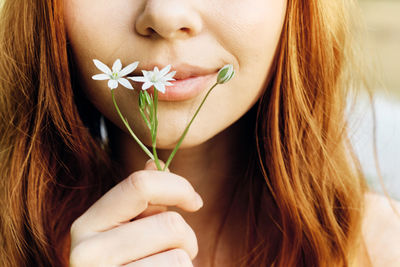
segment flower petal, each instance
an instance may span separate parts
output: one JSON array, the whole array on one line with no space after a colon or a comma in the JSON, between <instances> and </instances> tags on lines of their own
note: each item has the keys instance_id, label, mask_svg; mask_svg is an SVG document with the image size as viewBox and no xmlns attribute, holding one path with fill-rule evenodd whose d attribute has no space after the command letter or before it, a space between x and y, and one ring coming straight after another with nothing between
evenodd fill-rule
<instances>
[{"instance_id":1,"label":"flower petal","mask_svg":"<svg viewBox=\"0 0 400 267\"><path fill-rule=\"evenodd\" d=\"M118 81L120 84L127 88L132 90L134 89L128 80L124 78L119 78Z\"/></svg>"},{"instance_id":2,"label":"flower petal","mask_svg":"<svg viewBox=\"0 0 400 267\"><path fill-rule=\"evenodd\" d=\"M150 71L142 70L143 76L147 81L150 81L151 80L152 72L153 71Z\"/></svg>"},{"instance_id":3,"label":"flower petal","mask_svg":"<svg viewBox=\"0 0 400 267\"><path fill-rule=\"evenodd\" d=\"M167 74L171 68L171 65L170 64L168 65L161 70L160 72L160 76L163 76Z\"/></svg>"},{"instance_id":4,"label":"flower petal","mask_svg":"<svg viewBox=\"0 0 400 267\"><path fill-rule=\"evenodd\" d=\"M165 86L169 86L173 85L173 84L167 81L165 82L164 83Z\"/></svg>"},{"instance_id":5,"label":"flower petal","mask_svg":"<svg viewBox=\"0 0 400 267\"><path fill-rule=\"evenodd\" d=\"M109 67L103 63L96 59L93 59L93 61L96 67L103 72L109 75L113 74L112 73Z\"/></svg>"},{"instance_id":6,"label":"flower petal","mask_svg":"<svg viewBox=\"0 0 400 267\"><path fill-rule=\"evenodd\" d=\"M132 77L127 77L127 79L130 79L137 82L146 82L147 80L145 77L141 76L134 76Z\"/></svg>"},{"instance_id":7,"label":"flower petal","mask_svg":"<svg viewBox=\"0 0 400 267\"><path fill-rule=\"evenodd\" d=\"M174 72L168 73L168 74L164 76L165 80L174 80L176 79L172 78L176 73L176 71L172 71Z\"/></svg>"},{"instance_id":8,"label":"flower petal","mask_svg":"<svg viewBox=\"0 0 400 267\"><path fill-rule=\"evenodd\" d=\"M138 61L135 62L129 65L124 68L119 72L119 76L122 77L127 75L134 71L137 67L139 63Z\"/></svg>"},{"instance_id":9,"label":"flower petal","mask_svg":"<svg viewBox=\"0 0 400 267\"><path fill-rule=\"evenodd\" d=\"M163 93L165 93L165 88L164 84L163 84L159 82L158 82L154 84L154 87L159 91Z\"/></svg>"},{"instance_id":10,"label":"flower petal","mask_svg":"<svg viewBox=\"0 0 400 267\"><path fill-rule=\"evenodd\" d=\"M152 85L153 87L153 83L146 81L142 86L142 90L145 90L151 87Z\"/></svg>"},{"instance_id":11,"label":"flower petal","mask_svg":"<svg viewBox=\"0 0 400 267\"><path fill-rule=\"evenodd\" d=\"M121 71L122 65L120 59L117 59L114 63L112 67L112 69L113 73L117 73Z\"/></svg>"},{"instance_id":12,"label":"flower petal","mask_svg":"<svg viewBox=\"0 0 400 267\"><path fill-rule=\"evenodd\" d=\"M111 90L117 88L118 86L118 81L116 80L110 79L108 82L108 86Z\"/></svg>"},{"instance_id":13,"label":"flower petal","mask_svg":"<svg viewBox=\"0 0 400 267\"><path fill-rule=\"evenodd\" d=\"M106 80L110 79L110 76L106 74L99 74L92 76L92 79L97 80Z\"/></svg>"}]
</instances>

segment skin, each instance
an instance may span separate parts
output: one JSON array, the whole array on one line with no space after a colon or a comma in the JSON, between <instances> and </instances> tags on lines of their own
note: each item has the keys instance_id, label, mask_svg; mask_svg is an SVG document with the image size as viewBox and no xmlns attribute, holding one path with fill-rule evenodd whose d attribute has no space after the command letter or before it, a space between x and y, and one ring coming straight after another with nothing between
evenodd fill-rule
<instances>
[{"instance_id":1,"label":"skin","mask_svg":"<svg viewBox=\"0 0 400 267\"><path fill-rule=\"evenodd\" d=\"M208 266L216 231L232 195L234 178L243 171L241 151L245 151L244 137L250 133L243 128L240 119L254 104L263 92L282 28L286 9L286 0L254 0L250 2L235 0L181 0L165 1L159 0L115 1L98 0L94 6L91 0L65 0L65 17L68 36L81 79L82 85L88 98L111 123L108 127L113 151L122 167L126 178L109 191L74 222L66 243L70 266ZM218 69L228 63L234 64L236 76L226 84L218 86L211 94L192 126L170 168L175 173L155 171L154 162L146 162L147 158L127 132L116 112L106 82L93 81L90 76L100 73L91 62L95 57L110 67L116 58L121 58L123 66L138 60L142 65L157 62L164 65L184 62L208 68ZM175 102L159 101L159 133L157 139L160 159L166 159L205 94L206 90L189 100ZM384 242L378 230L383 223L368 215L375 209L387 209L388 204L378 204L367 196L367 216L363 227L366 243L358 260L360 266L397 266L390 257L397 258L398 245L393 240L381 253L373 244ZM242 221L238 220L244 212L245 204L244 200L242 205L235 205L222 234L217 256L217 266L232 266L232 261L240 255ZM120 86L115 92L118 104L139 137L146 145L150 145L149 135L137 111L137 87L133 92ZM387 233L400 229L399 218L389 211L381 220L394 222L398 226L385 227ZM371 260L366 262L368 252Z\"/></svg>"},{"instance_id":2,"label":"skin","mask_svg":"<svg viewBox=\"0 0 400 267\"><path fill-rule=\"evenodd\" d=\"M117 0L112 1L98 0L94 6L91 0L65 0L65 17L68 36L84 89L88 99L113 123L108 127L113 150L122 166L126 177L73 223L71 229L69 258L71 266L98 266L99 262L107 266L127 264L126 266L175 266L208 266L211 253L209 246L214 240L216 230L227 207L232 190L231 179L241 171L241 150L246 144L241 141L246 132L238 121L255 103L263 92L282 28L286 9L286 0L256 0L249 3L244 1L212 0L137 1ZM106 81L93 81L90 76L100 73L91 62L95 57L111 67L115 59L120 58L124 67L135 61L145 64L159 62L166 65L181 62L218 69L228 63L234 64L236 76L227 83L219 86L212 92L192 126L170 168L177 174L154 171L154 163L146 163L147 158L128 134L115 110ZM206 90L189 100L175 102L159 101L159 133L157 139L160 158L165 160L205 94ZM147 131L137 111L137 87L133 92L120 86L115 92L119 107L130 123L141 140L150 145ZM240 236L236 234L241 225L237 220L227 221L230 226L225 229L217 256L220 266L229 266L241 243ZM233 214L239 215L244 213L239 204ZM203 200L199 202L196 191Z\"/></svg>"}]
</instances>

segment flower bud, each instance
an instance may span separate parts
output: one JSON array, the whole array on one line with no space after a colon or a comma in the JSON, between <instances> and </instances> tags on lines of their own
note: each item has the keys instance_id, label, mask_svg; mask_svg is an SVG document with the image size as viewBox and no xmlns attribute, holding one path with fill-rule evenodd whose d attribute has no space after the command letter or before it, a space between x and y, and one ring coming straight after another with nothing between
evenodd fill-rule
<instances>
[{"instance_id":1,"label":"flower bud","mask_svg":"<svg viewBox=\"0 0 400 267\"><path fill-rule=\"evenodd\" d=\"M232 64L228 64L219 70L217 78L217 83L220 84L226 83L228 81L234 76L235 72Z\"/></svg>"},{"instance_id":2,"label":"flower bud","mask_svg":"<svg viewBox=\"0 0 400 267\"><path fill-rule=\"evenodd\" d=\"M145 96L142 89L141 91L140 89L139 96L139 107L142 111L145 108L146 102Z\"/></svg>"},{"instance_id":3,"label":"flower bud","mask_svg":"<svg viewBox=\"0 0 400 267\"><path fill-rule=\"evenodd\" d=\"M153 99L151 95L150 97L150 94L146 91L144 91L145 99L148 106L152 106L153 104Z\"/></svg>"}]
</instances>

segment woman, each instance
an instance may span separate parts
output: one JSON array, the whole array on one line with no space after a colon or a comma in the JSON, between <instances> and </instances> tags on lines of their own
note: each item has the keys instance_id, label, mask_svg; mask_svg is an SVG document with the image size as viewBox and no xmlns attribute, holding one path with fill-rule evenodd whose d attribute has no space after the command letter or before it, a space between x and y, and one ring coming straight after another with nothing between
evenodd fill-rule
<instances>
[{"instance_id":1,"label":"woman","mask_svg":"<svg viewBox=\"0 0 400 267\"><path fill-rule=\"evenodd\" d=\"M159 0L137 1L118 0L93 2L89 0L18 1L4 0L1 18L0 96L1 196L2 266L315 266L374 266L386 257L396 258L399 245L393 241L384 251L376 246L382 233L372 234L385 221L398 219L391 210L378 221L376 210L389 209L387 204L377 204L367 186L347 139L344 111L347 88L356 88L353 69L358 66L351 41L351 21L352 1L269 0L241 1L163 1ZM109 65L117 58L121 58L124 65L137 60L140 64L137 70L172 64L180 74L190 71L204 81L205 89L198 91L188 84L189 96L169 88L159 104L159 133L157 139L160 158L165 159L213 80L200 77L209 74L215 78L217 70L228 62L234 65L237 74L232 80L214 90L196 119L168 172L159 172L130 138L112 105L110 92L105 83L90 80L97 71L91 61L94 57ZM139 137L150 145L137 109L138 84L133 92L119 87L115 91L118 104ZM100 116L106 117L109 144L102 142L99 132ZM398 223L385 229L393 235L399 232ZM394 260L383 266L395 266Z\"/></svg>"}]
</instances>

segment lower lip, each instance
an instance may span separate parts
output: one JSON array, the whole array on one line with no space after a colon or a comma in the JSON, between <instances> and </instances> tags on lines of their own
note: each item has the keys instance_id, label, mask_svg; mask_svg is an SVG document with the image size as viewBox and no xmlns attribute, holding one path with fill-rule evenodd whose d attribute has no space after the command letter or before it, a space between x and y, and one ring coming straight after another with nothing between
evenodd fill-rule
<instances>
[{"instance_id":1,"label":"lower lip","mask_svg":"<svg viewBox=\"0 0 400 267\"><path fill-rule=\"evenodd\" d=\"M217 73L212 73L212 74L201 76L193 77L181 80L171 81L173 85L164 87L166 88L165 93L159 92L158 95L158 99L161 101L182 101L190 99L196 96L201 92L206 89L212 86L212 81L215 80L216 82L216 77ZM154 94L154 88L152 87L148 89L149 94ZM140 86L135 87L137 88L141 88L141 83Z\"/></svg>"}]
</instances>

